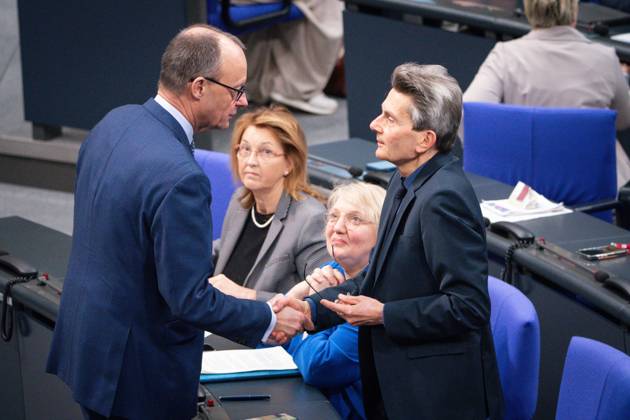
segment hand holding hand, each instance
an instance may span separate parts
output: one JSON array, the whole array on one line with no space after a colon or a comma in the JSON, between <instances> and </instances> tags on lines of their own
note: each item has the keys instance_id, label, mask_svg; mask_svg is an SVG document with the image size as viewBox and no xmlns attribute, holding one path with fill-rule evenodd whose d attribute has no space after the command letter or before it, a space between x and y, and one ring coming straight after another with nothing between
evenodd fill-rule
<instances>
[{"instance_id":1,"label":"hand holding hand","mask_svg":"<svg viewBox=\"0 0 630 420\"><path fill-rule=\"evenodd\" d=\"M221 291L222 293L230 295L238 298L245 299L256 300L256 291L239 285L234 282L222 274L218 275L210 278L208 280L211 285Z\"/></svg>"},{"instance_id":2,"label":"hand holding hand","mask_svg":"<svg viewBox=\"0 0 630 420\"><path fill-rule=\"evenodd\" d=\"M304 313L288 305L286 305L276 313L276 324L272 332L268 341L271 344L283 344L296 335L304 330L305 326L310 326L312 329L312 322L306 317Z\"/></svg>"},{"instance_id":3,"label":"hand holding hand","mask_svg":"<svg viewBox=\"0 0 630 420\"><path fill-rule=\"evenodd\" d=\"M384 323L383 318L383 312L384 304L377 300L363 295L358 296L354 296L339 294L337 302L332 302L323 298L320 302L323 306L333 311L352 325L359 326L376 325L380 325Z\"/></svg>"}]
</instances>

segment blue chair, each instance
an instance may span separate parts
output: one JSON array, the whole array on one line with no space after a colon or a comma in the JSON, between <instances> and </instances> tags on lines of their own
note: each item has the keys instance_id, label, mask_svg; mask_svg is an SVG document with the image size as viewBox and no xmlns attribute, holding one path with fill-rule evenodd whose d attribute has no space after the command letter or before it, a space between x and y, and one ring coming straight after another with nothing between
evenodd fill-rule
<instances>
[{"instance_id":1,"label":"blue chair","mask_svg":"<svg viewBox=\"0 0 630 420\"><path fill-rule=\"evenodd\" d=\"M573 337L570 342L564 366L556 414L556 420L576 420L587 419L626 420L630 418L630 356L603 343L582 337Z\"/></svg>"},{"instance_id":2,"label":"blue chair","mask_svg":"<svg viewBox=\"0 0 630 420\"><path fill-rule=\"evenodd\" d=\"M208 23L225 31L238 35L245 33L262 29L267 26L299 19L303 19L304 15L300 9L293 5L291 0L283 0L265 4L231 5L230 0L208 0L207 5Z\"/></svg>"},{"instance_id":3,"label":"blue chair","mask_svg":"<svg viewBox=\"0 0 630 420\"><path fill-rule=\"evenodd\" d=\"M225 216L229 202L236 188L230 169L230 158L228 154L200 149L196 149L194 153L195 159L210 181L212 196L212 201L211 205L213 229L213 240L220 237L223 220Z\"/></svg>"},{"instance_id":4,"label":"blue chair","mask_svg":"<svg viewBox=\"0 0 630 420\"><path fill-rule=\"evenodd\" d=\"M616 112L605 109L574 109L530 107L488 103L471 103L464 103L464 169L512 185L521 180L551 200L561 202L568 206L577 206L605 201L617 200L615 145L615 124ZM611 212L598 216L608 221L612 220Z\"/></svg>"},{"instance_id":5,"label":"blue chair","mask_svg":"<svg viewBox=\"0 0 630 420\"><path fill-rule=\"evenodd\" d=\"M489 276L488 281L488 288L491 304L491 326L505 406L505 414L504 419L532 419L536 408L538 385L540 353L540 339L539 322L534 306L526 296L516 288L496 278Z\"/></svg>"}]
</instances>

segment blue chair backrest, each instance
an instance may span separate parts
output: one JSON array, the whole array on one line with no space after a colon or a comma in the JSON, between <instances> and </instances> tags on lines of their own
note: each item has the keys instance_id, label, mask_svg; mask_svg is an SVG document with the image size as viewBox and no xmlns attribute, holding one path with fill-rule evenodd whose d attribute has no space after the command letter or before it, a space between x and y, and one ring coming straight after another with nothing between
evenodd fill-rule
<instances>
[{"instance_id":1,"label":"blue chair backrest","mask_svg":"<svg viewBox=\"0 0 630 420\"><path fill-rule=\"evenodd\" d=\"M228 154L200 149L196 149L194 153L195 159L210 181L212 197L211 207L213 228L213 239L220 238L223 221L231 198L236 188L230 169L230 158Z\"/></svg>"},{"instance_id":2,"label":"blue chair backrest","mask_svg":"<svg viewBox=\"0 0 630 420\"><path fill-rule=\"evenodd\" d=\"M537 402L540 353L540 340L539 321L534 307L530 300L518 289L496 278L489 276L488 281L488 288L491 304L491 327L505 404L505 413L504 419L529 419L533 418Z\"/></svg>"},{"instance_id":3,"label":"blue chair backrest","mask_svg":"<svg viewBox=\"0 0 630 420\"><path fill-rule=\"evenodd\" d=\"M603 343L582 337L573 337L570 342L564 366L556 414L556 420L604 419L609 420L626 420L630 418L630 356Z\"/></svg>"},{"instance_id":4,"label":"blue chair backrest","mask_svg":"<svg viewBox=\"0 0 630 420\"><path fill-rule=\"evenodd\" d=\"M615 111L604 109L577 109L530 107L500 104L464 103L464 167L466 171L486 176L514 186L519 180L524 182L549 199L573 206L615 199L617 194L615 148ZM610 220L610 212L606 219Z\"/></svg>"},{"instance_id":5,"label":"blue chair backrest","mask_svg":"<svg viewBox=\"0 0 630 420\"><path fill-rule=\"evenodd\" d=\"M288 13L276 17L272 17L284 9L283 1L279 1L262 4L233 5L228 9L232 20L237 23L246 21L252 19L261 18L261 21L241 27L234 27L225 22L222 16L222 5L220 0L208 0L207 5L208 23L225 31L237 35L262 29L268 26L299 19L305 19L304 15L301 10L291 3Z\"/></svg>"}]
</instances>

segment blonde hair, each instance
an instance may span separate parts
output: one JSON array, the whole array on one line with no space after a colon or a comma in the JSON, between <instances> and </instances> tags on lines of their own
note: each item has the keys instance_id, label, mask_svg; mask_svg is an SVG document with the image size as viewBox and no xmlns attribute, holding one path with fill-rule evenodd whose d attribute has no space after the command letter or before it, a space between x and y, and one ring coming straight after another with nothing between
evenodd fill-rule
<instances>
[{"instance_id":1,"label":"blonde hair","mask_svg":"<svg viewBox=\"0 0 630 420\"><path fill-rule=\"evenodd\" d=\"M367 219L378 227L382 208L386 193L385 189L379 186L359 181L352 181L335 186L328 199L327 208L331 209L339 200L343 200L356 207L361 210Z\"/></svg>"},{"instance_id":2,"label":"blonde hair","mask_svg":"<svg viewBox=\"0 0 630 420\"><path fill-rule=\"evenodd\" d=\"M578 8L578 0L524 0L524 5L525 13L530 24L534 28L549 28L554 26L567 25L571 25L577 20Z\"/></svg>"},{"instance_id":3,"label":"blonde hair","mask_svg":"<svg viewBox=\"0 0 630 420\"><path fill-rule=\"evenodd\" d=\"M238 171L237 149L241 141L243 134L248 127L253 126L270 130L281 145L286 158L290 163L292 168L288 175L284 177L284 190L295 200L303 200L301 193L305 193L321 201L323 197L313 189L307 180L307 145L303 131L297 120L285 107L279 106L263 107L244 114L236 121L231 139L231 149L230 153L232 172L235 179L241 181ZM240 201L243 208L250 208L254 203L253 193L245 187Z\"/></svg>"}]
</instances>

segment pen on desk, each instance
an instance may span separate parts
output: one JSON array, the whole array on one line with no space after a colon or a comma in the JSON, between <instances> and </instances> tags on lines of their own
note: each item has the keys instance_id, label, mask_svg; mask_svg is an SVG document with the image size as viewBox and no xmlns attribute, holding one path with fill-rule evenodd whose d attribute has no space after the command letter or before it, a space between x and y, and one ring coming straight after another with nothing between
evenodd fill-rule
<instances>
[{"instance_id":1,"label":"pen on desk","mask_svg":"<svg viewBox=\"0 0 630 420\"><path fill-rule=\"evenodd\" d=\"M224 401L243 401L264 400L268 400L272 397L268 394L246 394L242 395L235 395L223 396L219 396L219 400L223 402Z\"/></svg>"},{"instance_id":2,"label":"pen on desk","mask_svg":"<svg viewBox=\"0 0 630 420\"><path fill-rule=\"evenodd\" d=\"M622 243L612 242L611 241L610 246L615 248L618 249L623 249L630 250L630 244L626 243Z\"/></svg>"}]
</instances>

